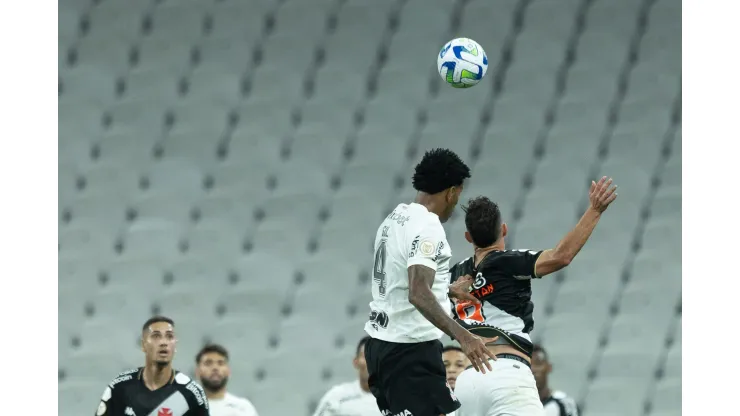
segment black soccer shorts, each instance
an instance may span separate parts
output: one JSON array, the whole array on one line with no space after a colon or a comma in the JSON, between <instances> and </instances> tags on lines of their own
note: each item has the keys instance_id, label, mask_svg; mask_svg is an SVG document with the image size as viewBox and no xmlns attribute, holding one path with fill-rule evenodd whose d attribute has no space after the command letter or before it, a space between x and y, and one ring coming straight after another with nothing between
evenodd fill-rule
<instances>
[{"instance_id":1,"label":"black soccer shorts","mask_svg":"<svg viewBox=\"0 0 740 416\"><path fill-rule=\"evenodd\" d=\"M446 372L442 359L442 342L435 340L418 343L394 343L371 338L365 346L365 354L369 375L369 386L383 415L437 416L451 413L459 408L460 404L446 381Z\"/></svg>"}]
</instances>

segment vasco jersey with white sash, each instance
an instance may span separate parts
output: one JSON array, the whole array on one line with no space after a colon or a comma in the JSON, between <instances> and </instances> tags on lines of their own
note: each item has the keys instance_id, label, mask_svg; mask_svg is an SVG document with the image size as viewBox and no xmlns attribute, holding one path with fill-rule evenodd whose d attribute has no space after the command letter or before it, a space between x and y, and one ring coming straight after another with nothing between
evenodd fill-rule
<instances>
[{"instance_id":1,"label":"vasco jersey with white sash","mask_svg":"<svg viewBox=\"0 0 740 416\"><path fill-rule=\"evenodd\" d=\"M531 357L533 347L529 334L535 325L532 316L534 306L531 300L531 279L535 278L535 264L542 251L516 250L507 251L490 251L476 268L473 256L453 266L451 276L452 282L465 275L475 276L471 294L481 301L480 305L475 305L470 302L464 302L453 305L455 317L467 321L470 325L481 324L499 329L500 338L498 343L507 343Z\"/></svg>"},{"instance_id":2,"label":"vasco jersey with white sash","mask_svg":"<svg viewBox=\"0 0 740 416\"><path fill-rule=\"evenodd\" d=\"M119 374L105 389L96 412L96 416L209 416L208 400L202 387L186 375L175 370L167 384L156 390L149 390L143 382L143 368L137 368Z\"/></svg>"},{"instance_id":3,"label":"vasco jersey with white sash","mask_svg":"<svg viewBox=\"0 0 740 416\"><path fill-rule=\"evenodd\" d=\"M436 271L436 275L431 289L436 299L444 310L449 311L448 291L450 274L449 265L451 251L443 228L438 216L430 212L422 205L415 203L398 205L377 230L374 247L375 253L372 280L372 293L373 299L370 305L371 313L364 329L371 337L389 342L404 343L416 343L440 339L443 333L426 319L408 300L409 292L408 268L414 265L423 265Z\"/></svg>"}]
</instances>

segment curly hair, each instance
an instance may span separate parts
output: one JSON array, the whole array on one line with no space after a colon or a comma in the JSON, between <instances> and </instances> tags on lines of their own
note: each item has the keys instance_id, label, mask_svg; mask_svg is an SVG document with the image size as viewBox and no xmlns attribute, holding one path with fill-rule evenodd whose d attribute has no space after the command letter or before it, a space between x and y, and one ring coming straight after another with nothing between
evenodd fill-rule
<instances>
[{"instance_id":1,"label":"curly hair","mask_svg":"<svg viewBox=\"0 0 740 416\"><path fill-rule=\"evenodd\" d=\"M497 204L492 201L488 198L483 196L479 196L469 200L467 205L462 208L465 213L465 222L467 230L470 234L474 244L478 247L488 247L495 243L501 232L502 223L500 210Z\"/></svg>"},{"instance_id":2,"label":"curly hair","mask_svg":"<svg viewBox=\"0 0 740 416\"><path fill-rule=\"evenodd\" d=\"M448 149L437 148L426 152L421 160L415 168L415 172L412 179L414 189L429 194L436 194L454 186L458 186L462 185L465 179L470 178L470 169L460 158L457 154Z\"/></svg>"}]
</instances>

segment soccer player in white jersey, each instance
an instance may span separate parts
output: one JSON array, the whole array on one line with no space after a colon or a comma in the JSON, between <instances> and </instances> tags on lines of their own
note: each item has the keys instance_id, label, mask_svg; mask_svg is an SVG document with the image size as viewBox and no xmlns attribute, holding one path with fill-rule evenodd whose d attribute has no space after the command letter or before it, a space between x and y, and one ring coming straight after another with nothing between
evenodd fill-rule
<instances>
[{"instance_id":1,"label":"soccer player in white jersey","mask_svg":"<svg viewBox=\"0 0 740 416\"><path fill-rule=\"evenodd\" d=\"M547 353L541 345L534 345L532 356L532 371L535 378L540 398L544 408L544 412L545 416L579 416L579 410L575 401L562 391L550 389L548 377L552 370L552 366L549 361Z\"/></svg>"},{"instance_id":2,"label":"soccer player in white jersey","mask_svg":"<svg viewBox=\"0 0 740 416\"><path fill-rule=\"evenodd\" d=\"M358 373L358 380L353 381L340 384L330 389L321 399L313 416L379 416L380 414L375 398L370 392L368 381L368 375L367 366L364 355L365 345L369 339L368 335L359 341L353 361L353 365Z\"/></svg>"},{"instance_id":3,"label":"soccer player in white jersey","mask_svg":"<svg viewBox=\"0 0 740 416\"><path fill-rule=\"evenodd\" d=\"M435 149L426 153L415 169L413 185L417 192L416 200L411 204L400 203L383 221L376 233L371 310L365 330L371 337L364 348L369 374L369 386L383 415L437 416L450 413L459 408L459 403L446 381L446 374L442 359L442 344L439 340L444 332L455 338L475 368L483 370L484 364L490 368L488 357L496 358L485 346L485 340L468 332L452 319L449 304L449 297L475 300L467 290L471 279L450 285L449 263L451 252L442 224L449 219L458 201L465 180L470 177L470 169L455 153L446 149Z\"/></svg>"},{"instance_id":4,"label":"soccer player in white jersey","mask_svg":"<svg viewBox=\"0 0 740 416\"><path fill-rule=\"evenodd\" d=\"M230 374L228 351L223 346L216 344L210 344L202 348L196 357L196 376L203 386L210 405L210 416L258 416L257 411L250 401L245 398L238 397L227 392L226 388Z\"/></svg>"},{"instance_id":5,"label":"soccer player in white jersey","mask_svg":"<svg viewBox=\"0 0 740 416\"><path fill-rule=\"evenodd\" d=\"M529 334L534 325L532 314L534 307L531 301L531 279L540 278L564 268L574 259L592 233L604 212L617 196L611 180L604 177L598 183L592 182L589 194L590 205L574 228L552 249L542 251L506 250L504 238L507 234L507 225L502 223L498 206L486 197L473 198L465 209L466 239L474 245L474 256L454 265L451 279L475 277L471 293L483 303L458 302L453 310L464 327L482 336L499 336L498 340L487 348L500 359L494 362L492 372L483 375L467 368L457 379L455 392L462 405L456 416L543 416L543 408L531 368L532 344Z\"/></svg>"}]
</instances>

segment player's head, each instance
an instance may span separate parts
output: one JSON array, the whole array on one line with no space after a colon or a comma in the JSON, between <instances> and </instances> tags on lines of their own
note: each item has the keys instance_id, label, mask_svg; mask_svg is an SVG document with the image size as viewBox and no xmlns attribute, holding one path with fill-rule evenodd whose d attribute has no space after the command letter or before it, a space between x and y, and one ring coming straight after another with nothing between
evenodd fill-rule
<instances>
[{"instance_id":1,"label":"player's head","mask_svg":"<svg viewBox=\"0 0 740 416\"><path fill-rule=\"evenodd\" d=\"M552 366L545 350L541 345L534 345L533 349L531 365L532 371L535 378L538 389L542 391L548 387L548 375L552 370Z\"/></svg>"},{"instance_id":2,"label":"player's head","mask_svg":"<svg viewBox=\"0 0 740 416\"><path fill-rule=\"evenodd\" d=\"M467 230L465 234L466 240L479 248L484 248L489 247L498 242L503 242L503 238L507 235L508 231L507 225L502 223L501 214L498 205L485 196L479 196L469 200L467 205L463 209L465 213L465 222Z\"/></svg>"},{"instance_id":3,"label":"player's head","mask_svg":"<svg viewBox=\"0 0 740 416\"><path fill-rule=\"evenodd\" d=\"M141 347L145 354L147 363L154 363L160 366L170 365L174 357L177 340L175 333L174 320L164 316L154 316L146 321L142 327Z\"/></svg>"},{"instance_id":4,"label":"player's head","mask_svg":"<svg viewBox=\"0 0 740 416\"><path fill-rule=\"evenodd\" d=\"M454 390L457 377L471 364L469 360L460 347L451 345L445 347L443 350L442 357L446 370L446 375L447 381L451 388Z\"/></svg>"},{"instance_id":5,"label":"player's head","mask_svg":"<svg viewBox=\"0 0 740 416\"><path fill-rule=\"evenodd\" d=\"M450 150L438 148L426 152L416 168L412 180L414 189L429 196L431 207L427 207L440 217L440 221L444 222L448 220L457 204L465 180L470 177L470 169L460 158L459 156Z\"/></svg>"},{"instance_id":6,"label":"player's head","mask_svg":"<svg viewBox=\"0 0 740 416\"><path fill-rule=\"evenodd\" d=\"M214 392L222 390L226 387L230 373L228 352L223 346L216 344L210 344L203 347L198 353L195 358L196 364L196 376L206 391Z\"/></svg>"},{"instance_id":7,"label":"player's head","mask_svg":"<svg viewBox=\"0 0 740 416\"><path fill-rule=\"evenodd\" d=\"M353 365L357 371L361 383L366 384L369 376L364 352L365 346L371 337L365 335L358 343L356 348L356 352L355 356L353 360Z\"/></svg>"}]
</instances>

